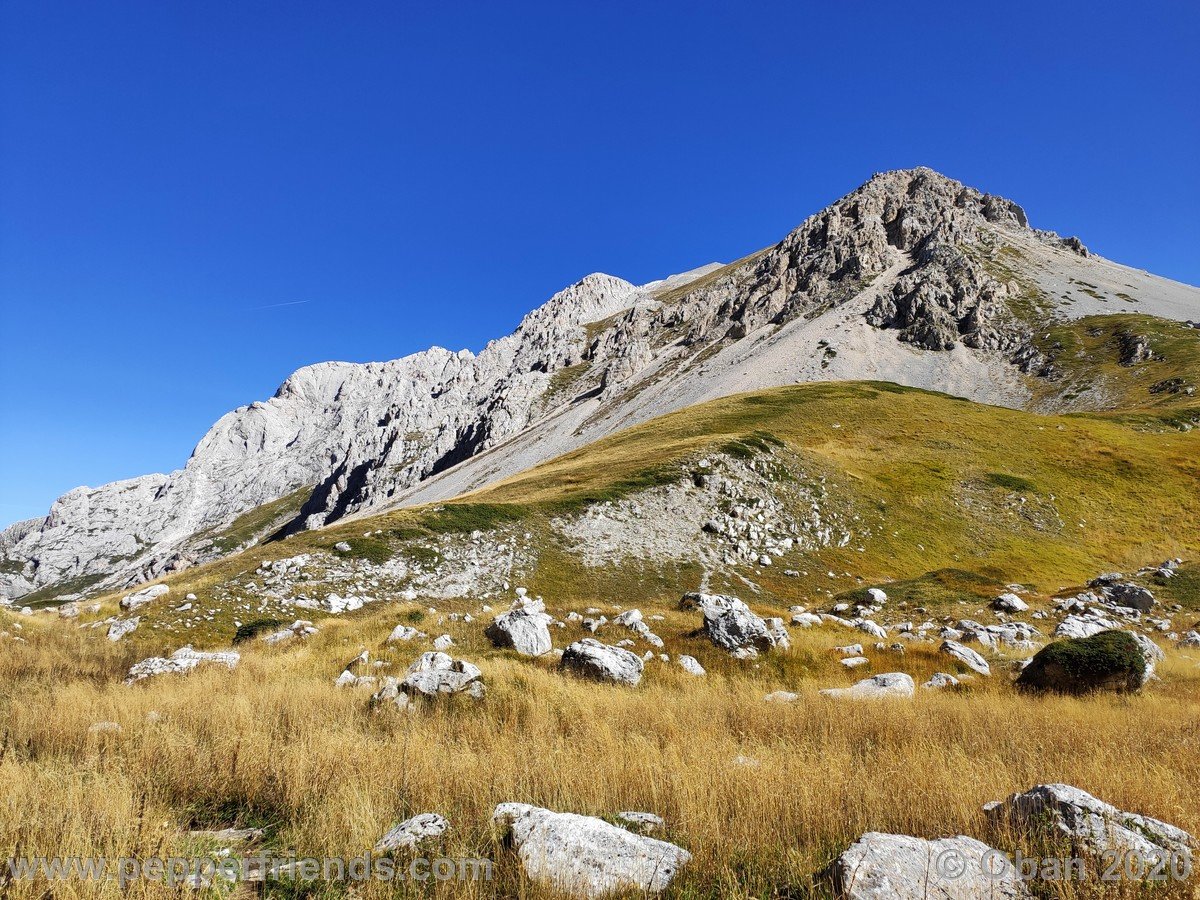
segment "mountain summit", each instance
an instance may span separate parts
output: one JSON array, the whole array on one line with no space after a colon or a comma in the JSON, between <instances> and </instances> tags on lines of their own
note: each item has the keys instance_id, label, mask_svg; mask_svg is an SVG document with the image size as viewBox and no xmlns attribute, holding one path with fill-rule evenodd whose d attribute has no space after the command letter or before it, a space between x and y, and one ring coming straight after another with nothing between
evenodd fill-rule
<instances>
[{"instance_id":1,"label":"mountain summit","mask_svg":"<svg viewBox=\"0 0 1200 900\"><path fill-rule=\"evenodd\" d=\"M1039 410L1106 409L1130 385L1121 371L1155 359L1154 342L1139 325L1145 318L1179 323L1200 318L1200 291L1089 255L1081 240L1031 228L1021 206L922 168L883 173L804 222L777 244L728 265L713 264L640 287L610 275L591 274L528 314L512 334L489 343L478 355L436 348L386 363L321 363L294 372L271 398L225 414L202 439L182 470L68 492L43 519L20 522L0 533L0 598L64 599L99 589L117 589L228 554L253 543L391 506L447 499L523 471L536 463L670 411L731 394L800 382L878 379L998 405ZM1165 377L1135 387L1157 405L1183 402L1189 387ZM1109 320L1125 312L1134 326Z\"/></svg>"}]
</instances>

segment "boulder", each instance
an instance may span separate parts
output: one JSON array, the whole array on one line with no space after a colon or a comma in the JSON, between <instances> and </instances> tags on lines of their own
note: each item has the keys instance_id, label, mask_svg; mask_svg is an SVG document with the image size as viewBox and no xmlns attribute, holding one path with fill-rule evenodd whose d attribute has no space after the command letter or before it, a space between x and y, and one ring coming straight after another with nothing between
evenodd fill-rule
<instances>
[{"instance_id":1,"label":"boulder","mask_svg":"<svg viewBox=\"0 0 1200 900\"><path fill-rule=\"evenodd\" d=\"M867 588L868 601L873 605L879 606L887 603L888 597L886 593L881 589L877 588Z\"/></svg>"},{"instance_id":2,"label":"boulder","mask_svg":"<svg viewBox=\"0 0 1200 900\"><path fill-rule=\"evenodd\" d=\"M790 623L794 626L808 628L820 625L823 619L819 615L805 612L791 615Z\"/></svg>"},{"instance_id":3,"label":"boulder","mask_svg":"<svg viewBox=\"0 0 1200 900\"><path fill-rule=\"evenodd\" d=\"M1143 685L1154 677L1157 664L1165 660L1165 653L1154 641L1147 636L1138 632L1127 631L1137 644L1146 666L1145 678Z\"/></svg>"},{"instance_id":4,"label":"boulder","mask_svg":"<svg viewBox=\"0 0 1200 900\"><path fill-rule=\"evenodd\" d=\"M148 678L166 674L184 674L204 664L211 663L223 665L230 669L235 668L240 659L240 654L234 651L214 652L205 652L195 651L188 645L172 653L170 658L151 657L132 666L125 681L127 685Z\"/></svg>"},{"instance_id":5,"label":"boulder","mask_svg":"<svg viewBox=\"0 0 1200 900\"><path fill-rule=\"evenodd\" d=\"M951 640L945 640L939 648L939 652L949 656L966 667L983 676L990 676L990 666L979 653L961 644Z\"/></svg>"},{"instance_id":6,"label":"boulder","mask_svg":"<svg viewBox=\"0 0 1200 900\"><path fill-rule=\"evenodd\" d=\"M529 600L521 599L507 612L500 614L484 631L495 647L512 649L522 655L536 657L550 652L553 646L549 626L553 620L545 611L544 603L539 600Z\"/></svg>"},{"instance_id":7,"label":"boulder","mask_svg":"<svg viewBox=\"0 0 1200 900\"><path fill-rule=\"evenodd\" d=\"M947 673L943 673L939 672L934 674L929 681L925 682L922 687L928 689L941 689L958 687L961 683L958 678Z\"/></svg>"},{"instance_id":8,"label":"boulder","mask_svg":"<svg viewBox=\"0 0 1200 900\"><path fill-rule=\"evenodd\" d=\"M992 606L994 610L1010 613L1026 612L1029 608L1028 604L1018 596L1012 593L1004 593L996 597L992 602Z\"/></svg>"},{"instance_id":9,"label":"boulder","mask_svg":"<svg viewBox=\"0 0 1200 900\"><path fill-rule=\"evenodd\" d=\"M1056 628L1053 633L1053 637L1070 638L1086 638L1107 630L1115 630L1121 627L1119 623L1098 616L1073 614L1067 616Z\"/></svg>"},{"instance_id":10,"label":"boulder","mask_svg":"<svg viewBox=\"0 0 1200 900\"><path fill-rule=\"evenodd\" d=\"M765 620L752 612L744 602L737 598L719 595L697 595L702 598L698 606L704 616L703 631L715 645L740 658L750 658L776 647L786 649L790 644L782 619L774 618Z\"/></svg>"},{"instance_id":11,"label":"boulder","mask_svg":"<svg viewBox=\"0 0 1200 900\"><path fill-rule=\"evenodd\" d=\"M1156 603L1153 593L1147 589L1131 582L1116 580L1108 576L1103 576L1091 582L1090 586L1099 590L1100 594L1112 605L1136 609L1142 612L1149 611Z\"/></svg>"},{"instance_id":12,"label":"boulder","mask_svg":"<svg viewBox=\"0 0 1200 900\"><path fill-rule=\"evenodd\" d=\"M417 638L422 638L427 635L411 627L402 624L398 624L391 633L387 639L386 643L407 642Z\"/></svg>"},{"instance_id":13,"label":"boulder","mask_svg":"<svg viewBox=\"0 0 1200 900\"><path fill-rule=\"evenodd\" d=\"M707 675L706 671L700 663L693 657L689 655L680 655L677 661L680 667L693 676L701 677Z\"/></svg>"},{"instance_id":14,"label":"boulder","mask_svg":"<svg viewBox=\"0 0 1200 900\"><path fill-rule=\"evenodd\" d=\"M432 843L450 828L450 822L442 816L435 813L422 813L392 827L374 846L373 853L377 855L413 850L424 844Z\"/></svg>"},{"instance_id":15,"label":"boulder","mask_svg":"<svg viewBox=\"0 0 1200 900\"><path fill-rule=\"evenodd\" d=\"M668 887L681 867L690 862L691 854L676 845L634 833L597 818L553 811L521 803L502 803L494 810L493 823L506 833L520 860L527 876L576 898L597 898L616 892L635 892L639 894L656 894Z\"/></svg>"},{"instance_id":16,"label":"boulder","mask_svg":"<svg viewBox=\"0 0 1200 900\"><path fill-rule=\"evenodd\" d=\"M1171 863L1190 865L1196 843L1194 838L1183 830L1159 820L1121 810L1076 787L1057 783L1039 785L1023 793L1012 794L1006 801L994 801L984 806L985 814L996 824L1028 833L1040 831L1044 837L1067 838L1076 853L1102 854L1106 853L1130 856L1144 862L1161 859Z\"/></svg>"},{"instance_id":17,"label":"boulder","mask_svg":"<svg viewBox=\"0 0 1200 900\"><path fill-rule=\"evenodd\" d=\"M836 896L842 900L1002 900L1014 900L1031 896L1016 870L1001 852L973 838L960 835L931 841L904 835L868 832L838 857L825 872Z\"/></svg>"},{"instance_id":18,"label":"boulder","mask_svg":"<svg viewBox=\"0 0 1200 900\"><path fill-rule=\"evenodd\" d=\"M1022 671L1016 682L1017 686L1026 689L1071 694L1083 694L1099 690L1130 692L1139 690L1147 680L1147 667L1142 647L1131 633L1109 630L1088 637L1060 640L1046 646L1032 658Z\"/></svg>"},{"instance_id":19,"label":"boulder","mask_svg":"<svg viewBox=\"0 0 1200 900\"><path fill-rule=\"evenodd\" d=\"M117 641L121 639L138 628L140 621L140 617L135 616L128 619L120 620L116 620L111 623L107 632L107 638L111 641Z\"/></svg>"},{"instance_id":20,"label":"boulder","mask_svg":"<svg viewBox=\"0 0 1200 900\"><path fill-rule=\"evenodd\" d=\"M595 680L625 684L636 686L640 682L644 665L643 660L635 654L625 649L604 644L594 639L586 638L567 646L560 662L561 668Z\"/></svg>"},{"instance_id":21,"label":"boulder","mask_svg":"<svg viewBox=\"0 0 1200 900\"><path fill-rule=\"evenodd\" d=\"M912 698L915 692L915 684L912 678L904 673L884 673L863 680L848 688L833 688L820 690L821 695L837 699L867 699Z\"/></svg>"},{"instance_id":22,"label":"boulder","mask_svg":"<svg viewBox=\"0 0 1200 900\"><path fill-rule=\"evenodd\" d=\"M130 594L124 597L120 602L120 608L127 611L132 611L168 593L170 588L164 584L158 584Z\"/></svg>"},{"instance_id":23,"label":"boulder","mask_svg":"<svg viewBox=\"0 0 1200 900\"><path fill-rule=\"evenodd\" d=\"M440 650L425 653L410 665L405 676L400 682L400 687L411 694L415 692L427 696L435 696L470 691L473 696L482 694L481 671L474 665L462 659L455 659Z\"/></svg>"}]
</instances>

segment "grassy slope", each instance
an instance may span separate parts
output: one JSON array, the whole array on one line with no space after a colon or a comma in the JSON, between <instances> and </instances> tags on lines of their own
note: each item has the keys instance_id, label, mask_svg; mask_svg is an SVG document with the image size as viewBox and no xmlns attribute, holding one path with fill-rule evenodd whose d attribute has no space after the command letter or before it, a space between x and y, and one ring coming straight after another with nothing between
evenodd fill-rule
<instances>
[{"instance_id":1,"label":"grassy slope","mask_svg":"<svg viewBox=\"0 0 1200 900\"><path fill-rule=\"evenodd\" d=\"M763 600L784 607L854 590L869 582L911 582L910 595L927 606L990 595L1007 583L1020 582L1045 595L1086 581L1100 570L1131 569L1172 556L1200 556L1200 533L1192 526L1200 513L1200 438L1194 433L1152 433L1105 415L1046 416L974 404L947 396L880 383L802 385L719 400L675 413L575 451L472 495L439 506L401 510L254 547L245 553L171 577L174 598L191 591L205 601L215 587L253 572L260 562L351 541L355 555L379 561L395 552L420 553L428 542L447 533L514 527L538 533L543 551L524 583L556 602L593 604L619 595L624 603L664 604L697 585L703 573L698 565L617 560L603 568L586 568L566 547L550 538L550 518L685 476L689 462L699 454L721 452L741 437L765 454L773 447L753 436L770 433L811 470L825 475L832 491L873 533L842 548L789 554L770 569L743 571L763 588ZM219 612L208 628L192 633L199 644L227 644L235 629L233 615ZM797 579L782 576L786 567L805 573ZM738 585L716 580L714 588Z\"/></svg>"}]
</instances>

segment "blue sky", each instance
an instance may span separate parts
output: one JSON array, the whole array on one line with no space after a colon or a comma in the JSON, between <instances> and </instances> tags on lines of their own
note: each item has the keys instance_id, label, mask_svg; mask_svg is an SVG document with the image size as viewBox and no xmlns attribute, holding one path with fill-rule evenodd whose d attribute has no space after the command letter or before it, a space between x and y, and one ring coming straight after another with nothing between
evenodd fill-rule
<instances>
[{"instance_id":1,"label":"blue sky","mask_svg":"<svg viewBox=\"0 0 1200 900\"><path fill-rule=\"evenodd\" d=\"M713 260L727 261L779 239L798 222L880 170L924 164L1024 204L1034 225L1081 236L1097 253L1193 284L1199 283L1200 8L1197 4L729 3L481 3L39 2L6 0L0 14L0 522L44 514L55 497L73 487L180 467L207 426L232 407L267 397L292 369L320 360L386 360L436 344L477 349L558 289L597 269L642 282Z\"/></svg>"}]
</instances>

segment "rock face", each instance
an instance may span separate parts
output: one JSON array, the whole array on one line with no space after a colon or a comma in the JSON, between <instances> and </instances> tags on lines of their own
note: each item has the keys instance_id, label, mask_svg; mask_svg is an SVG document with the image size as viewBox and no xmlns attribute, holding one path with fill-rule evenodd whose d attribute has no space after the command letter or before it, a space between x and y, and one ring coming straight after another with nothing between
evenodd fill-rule
<instances>
[{"instance_id":1,"label":"rock face","mask_svg":"<svg viewBox=\"0 0 1200 900\"><path fill-rule=\"evenodd\" d=\"M596 680L637 686L640 682L644 665L640 657L626 649L607 645L589 637L568 646L564 652L560 664L563 669Z\"/></svg>"},{"instance_id":2,"label":"rock face","mask_svg":"<svg viewBox=\"0 0 1200 900\"><path fill-rule=\"evenodd\" d=\"M1054 642L1039 651L1022 671L1016 683L1020 687L1031 690L1073 694L1082 694L1100 690L1131 692L1141 689L1148 677L1142 646L1131 634L1121 631L1105 631L1088 637L1067 639Z\"/></svg>"},{"instance_id":3,"label":"rock face","mask_svg":"<svg viewBox=\"0 0 1200 900\"><path fill-rule=\"evenodd\" d=\"M1004 865L1007 860L1000 852L973 838L961 836L930 841L903 835L868 832L835 860L826 873L837 897L848 900L1012 900L1031 896L1014 867Z\"/></svg>"},{"instance_id":4,"label":"rock face","mask_svg":"<svg viewBox=\"0 0 1200 900\"><path fill-rule=\"evenodd\" d=\"M552 617L545 613L544 603L540 601L519 601L512 610L499 615L484 632L496 647L513 649L521 655L537 657L549 653L552 648L552 640L549 628Z\"/></svg>"},{"instance_id":5,"label":"rock face","mask_svg":"<svg viewBox=\"0 0 1200 900\"><path fill-rule=\"evenodd\" d=\"M692 855L676 845L636 834L596 818L557 812L520 803L504 803L496 807L492 821L505 832L514 847L526 873L532 880L544 882L573 897L596 898L616 892L659 893L668 887L680 869L690 861Z\"/></svg>"},{"instance_id":6,"label":"rock face","mask_svg":"<svg viewBox=\"0 0 1200 900\"><path fill-rule=\"evenodd\" d=\"M639 287L610 275L590 274L528 314L511 335L492 342L478 354L437 348L380 364L321 363L294 372L269 400L238 408L212 425L181 470L72 491L57 499L46 517L14 524L0 533L0 598L15 599L43 587L91 581L93 586L119 590L228 553L271 534L312 528L397 502L447 498L601 437L613 429L747 386L681 363L720 356L730 372L738 352L754 356L762 332L850 308L856 322L869 323L868 349L797 369L767 363L755 370L757 388L808 380L885 376L910 385L973 392L975 399L994 400L989 374L1015 367L1036 372L1043 363L1030 341L1031 327L1010 303L1024 287L983 262L1007 247L1006 267L1033 285L1041 277L1038 265L1021 268L1027 255L1098 284L1105 281L1105 262L1083 257L1054 235L1030 229L1021 207L925 169L884 172L798 226L779 243L736 264ZM1196 291L1128 272L1139 298L1165 298L1154 310L1180 318L1195 317ZM518 446L473 473L441 477L460 464L519 436ZM240 515L271 504L254 534L234 525ZM885 349L897 370L879 373L872 349ZM1086 314L1087 299L1055 309L1068 317ZM974 349L972 377L962 377L963 347ZM1136 341L1128 355L1136 363L1154 352ZM551 412L565 414L550 432L537 430ZM937 355L897 354L896 341ZM1019 404L1021 391L1002 399Z\"/></svg>"},{"instance_id":7,"label":"rock face","mask_svg":"<svg viewBox=\"0 0 1200 900\"><path fill-rule=\"evenodd\" d=\"M1062 784L1038 785L1027 792L1014 794L1004 801L995 801L983 807L989 818L1000 824L1026 831L1048 829L1052 834L1069 839L1076 852L1099 854L1109 851L1132 855L1143 861L1174 858L1181 863L1190 864L1196 843L1191 835L1174 826L1152 818L1122 811L1073 786Z\"/></svg>"}]
</instances>

